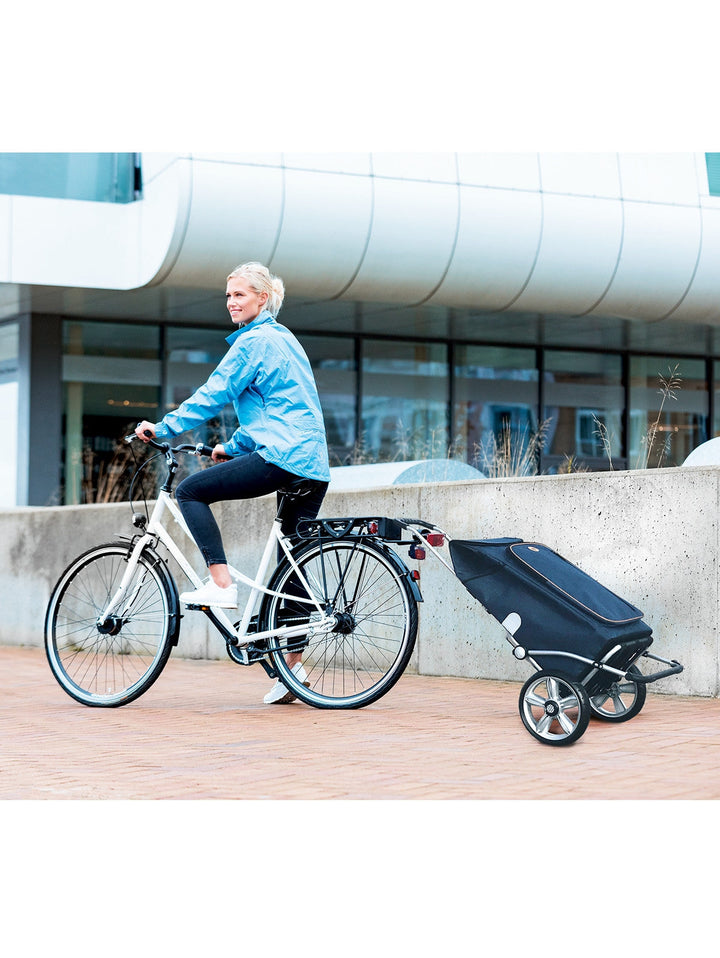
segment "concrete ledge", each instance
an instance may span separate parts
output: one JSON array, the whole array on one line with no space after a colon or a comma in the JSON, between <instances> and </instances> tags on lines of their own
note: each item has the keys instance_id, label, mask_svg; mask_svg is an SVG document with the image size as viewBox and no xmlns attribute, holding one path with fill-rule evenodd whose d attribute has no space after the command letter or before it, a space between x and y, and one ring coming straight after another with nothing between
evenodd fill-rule
<instances>
[{"instance_id":1,"label":"concrete ledge","mask_svg":"<svg viewBox=\"0 0 720 958\"><path fill-rule=\"evenodd\" d=\"M653 691L720 697L718 630L718 532L719 466L624 472L572 474L564 476L454 482L328 493L322 515L371 514L423 518L444 528L453 538L486 538L512 536L543 542L641 609L654 634L653 652L682 662L686 671L649 687ZM0 510L0 644L42 646L43 619L50 592L62 569L83 550L131 530L128 504ZM532 672L513 658L502 627L474 601L454 575L431 558L417 564L403 557L420 570L423 595L418 643L411 668L422 674L524 681ZM220 504L217 509L231 563L249 573L257 562L274 507L274 496L246 502ZM177 655L193 658L224 658L224 644L198 612L185 615Z\"/></svg>"}]
</instances>

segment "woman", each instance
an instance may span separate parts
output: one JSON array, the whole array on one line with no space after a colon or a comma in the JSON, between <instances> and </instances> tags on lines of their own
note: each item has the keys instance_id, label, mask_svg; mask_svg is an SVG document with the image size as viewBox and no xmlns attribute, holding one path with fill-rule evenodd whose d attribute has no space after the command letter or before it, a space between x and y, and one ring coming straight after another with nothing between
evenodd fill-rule
<instances>
[{"instance_id":1,"label":"woman","mask_svg":"<svg viewBox=\"0 0 720 958\"><path fill-rule=\"evenodd\" d=\"M253 498L277 491L297 476L317 480L311 493L287 504L282 526L284 534L293 535L299 518L316 518L330 479L327 444L321 407L310 363L302 347L290 331L275 320L284 299L284 283L260 263L250 262L237 267L227 278L226 301L232 322L240 328L226 338L231 347L204 385L158 423L140 422L135 431L141 440L169 438L196 427L219 414L226 404L232 402L240 425L228 442L215 445L211 458L217 465L189 476L178 485L176 496L180 509L209 569L210 580L199 589L179 596L184 604L233 608L237 606L237 587L230 575L218 525L209 504L223 500ZM263 700L268 704L291 702L294 697L279 680ZM286 660L301 681L307 680L300 653L291 653Z\"/></svg>"}]
</instances>

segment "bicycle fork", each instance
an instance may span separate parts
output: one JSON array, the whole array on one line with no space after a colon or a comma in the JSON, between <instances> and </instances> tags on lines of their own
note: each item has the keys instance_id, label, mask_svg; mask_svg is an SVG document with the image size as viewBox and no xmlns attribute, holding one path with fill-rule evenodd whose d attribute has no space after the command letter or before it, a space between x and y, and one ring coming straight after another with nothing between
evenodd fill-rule
<instances>
[{"instance_id":1,"label":"bicycle fork","mask_svg":"<svg viewBox=\"0 0 720 958\"><path fill-rule=\"evenodd\" d=\"M122 620L128 614L143 584L142 579L138 580L132 588L126 602L124 599L130 588L137 570L139 557L151 540L151 536L146 534L138 540L127 560L127 567L124 573L120 584L107 605L97 617L96 624L99 629L104 628L113 617ZM122 602L122 611L117 610Z\"/></svg>"}]
</instances>

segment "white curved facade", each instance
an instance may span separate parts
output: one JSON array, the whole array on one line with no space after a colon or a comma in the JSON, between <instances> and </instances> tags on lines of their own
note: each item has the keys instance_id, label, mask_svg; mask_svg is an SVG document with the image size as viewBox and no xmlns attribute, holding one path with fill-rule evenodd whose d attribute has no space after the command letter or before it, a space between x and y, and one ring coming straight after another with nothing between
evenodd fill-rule
<instances>
[{"instance_id":1,"label":"white curved facade","mask_svg":"<svg viewBox=\"0 0 720 958\"><path fill-rule=\"evenodd\" d=\"M710 196L703 154L244 154L143 154L144 198L128 205L0 195L0 276L1 283L115 289L159 285L217 289L234 264L256 258L281 275L294 297L445 306L497 311L532 311L651 320L666 318L720 325L720 198Z\"/></svg>"}]
</instances>

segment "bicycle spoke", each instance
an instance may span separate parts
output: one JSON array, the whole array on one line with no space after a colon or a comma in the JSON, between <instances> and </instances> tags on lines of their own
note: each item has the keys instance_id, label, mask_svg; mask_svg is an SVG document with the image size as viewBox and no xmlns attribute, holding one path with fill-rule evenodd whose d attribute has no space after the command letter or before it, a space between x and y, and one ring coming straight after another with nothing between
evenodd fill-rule
<instances>
[{"instance_id":1,"label":"bicycle spoke","mask_svg":"<svg viewBox=\"0 0 720 958\"><path fill-rule=\"evenodd\" d=\"M372 545L348 538L307 548L296 557L304 579L327 614L335 616L336 625L308 636L302 655L310 690L298 689L298 696L320 707L356 707L373 700L394 684L411 654L417 626L416 603L387 553ZM297 577L288 565L279 569L273 586L277 591L298 594ZM266 627L270 631L280 620L281 600L273 599L269 604ZM276 659L282 655L278 645L271 642L270 648L276 647ZM280 668L285 682L285 669Z\"/></svg>"},{"instance_id":2,"label":"bicycle spoke","mask_svg":"<svg viewBox=\"0 0 720 958\"><path fill-rule=\"evenodd\" d=\"M51 667L57 679L69 694L86 704L113 705L132 700L153 682L161 670L170 652L169 586L157 568L140 557L136 573L105 622L100 621L112 598L117 595L127 566L128 553L126 548L114 544L93 549L67 570L51 598L46 625L46 649Z\"/></svg>"}]
</instances>

